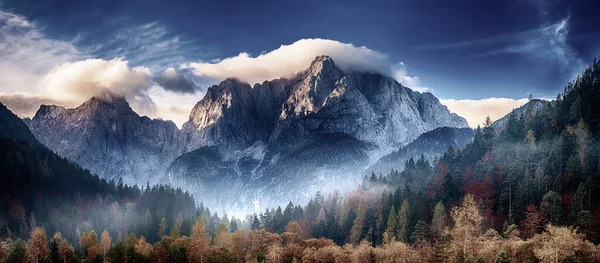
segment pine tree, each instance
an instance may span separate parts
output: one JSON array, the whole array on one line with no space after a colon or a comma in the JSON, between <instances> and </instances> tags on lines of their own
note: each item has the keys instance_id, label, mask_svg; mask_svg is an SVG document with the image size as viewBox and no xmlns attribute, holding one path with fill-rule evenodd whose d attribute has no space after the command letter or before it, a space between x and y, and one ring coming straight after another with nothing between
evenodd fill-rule
<instances>
[{"instance_id":1,"label":"pine tree","mask_svg":"<svg viewBox=\"0 0 600 263\"><path fill-rule=\"evenodd\" d=\"M384 233L384 243L390 243L397 240L396 228L397 224L397 214L394 205L392 205L388 216L387 225L386 229Z\"/></svg>"},{"instance_id":2,"label":"pine tree","mask_svg":"<svg viewBox=\"0 0 600 263\"><path fill-rule=\"evenodd\" d=\"M407 200L403 200L400 210L398 211L396 232L398 240L406 242L407 238L408 215L409 209L409 204Z\"/></svg>"},{"instance_id":3,"label":"pine tree","mask_svg":"<svg viewBox=\"0 0 600 263\"><path fill-rule=\"evenodd\" d=\"M180 236L179 227L178 229L177 225L174 225L171 232L170 236L175 239L179 238Z\"/></svg>"},{"instance_id":4,"label":"pine tree","mask_svg":"<svg viewBox=\"0 0 600 263\"><path fill-rule=\"evenodd\" d=\"M365 229L367 218L366 220L367 212L367 204L365 200L361 199L359 203L359 205L356 217L353 223L350 233L350 239L351 243L356 244L358 244L363 236L363 233Z\"/></svg>"},{"instance_id":5,"label":"pine tree","mask_svg":"<svg viewBox=\"0 0 600 263\"><path fill-rule=\"evenodd\" d=\"M253 219L252 221L251 230L259 230L260 228L260 222L256 214L255 214Z\"/></svg>"},{"instance_id":6,"label":"pine tree","mask_svg":"<svg viewBox=\"0 0 600 263\"><path fill-rule=\"evenodd\" d=\"M440 200L440 202L438 202L434 209L434 214L432 220L431 227L431 231L434 236L434 237L439 238L438 237L442 236L445 225L447 214L443 204Z\"/></svg>"},{"instance_id":7,"label":"pine tree","mask_svg":"<svg viewBox=\"0 0 600 263\"><path fill-rule=\"evenodd\" d=\"M166 235L167 221L165 217L162 217L160 222L159 229L158 233L157 234L159 239Z\"/></svg>"},{"instance_id":8,"label":"pine tree","mask_svg":"<svg viewBox=\"0 0 600 263\"><path fill-rule=\"evenodd\" d=\"M60 233L61 232L57 232L53 237L50 243L50 261L53 263L57 263L61 262L60 259L59 250L59 246L62 240L62 237ZM3 258L0 255L0 261L1 263Z\"/></svg>"}]
</instances>

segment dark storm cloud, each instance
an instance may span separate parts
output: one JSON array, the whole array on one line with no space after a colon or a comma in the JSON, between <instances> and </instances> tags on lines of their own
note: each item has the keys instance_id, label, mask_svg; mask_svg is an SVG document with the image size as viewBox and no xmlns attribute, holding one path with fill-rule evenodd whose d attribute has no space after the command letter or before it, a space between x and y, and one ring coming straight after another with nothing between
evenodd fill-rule
<instances>
[{"instance_id":1,"label":"dark storm cloud","mask_svg":"<svg viewBox=\"0 0 600 263\"><path fill-rule=\"evenodd\" d=\"M177 72L174 68L168 68L158 75L153 78L154 81L164 89L172 92L181 93L195 93L199 88L190 80L185 77L181 72Z\"/></svg>"}]
</instances>

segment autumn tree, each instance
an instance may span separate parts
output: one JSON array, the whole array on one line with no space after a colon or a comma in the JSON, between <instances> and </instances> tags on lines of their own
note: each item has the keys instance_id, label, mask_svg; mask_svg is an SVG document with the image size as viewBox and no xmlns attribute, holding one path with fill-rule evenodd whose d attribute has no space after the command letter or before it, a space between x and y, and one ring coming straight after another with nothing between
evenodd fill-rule
<instances>
[{"instance_id":1,"label":"autumn tree","mask_svg":"<svg viewBox=\"0 0 600 263\"><path fill-rule=\"evenodd\" d=\"M226 225L222 223L220 223L218 228L215 234L214 242L214 246L217 248L226 247L229 243L229 230L228 230Z\"/></svg>"},{"instance_id":2,"label":"autumn tree","mask_svg":"<svg viewBox=\"0 0 600 263\"><path fill-rule=\"evenodd\" d=\"M206 226L204 220L197 220L192 229L192 233L190 237L189 246L188 244L189 259L193 262L203 262L207 257L210 251L210 247L209 246L211 241L211 237L206 233Z\"/></svg>"},{"instance_id":3,"label":"autumn tree","mask_svg":"<svg viewBox=\"0 0 600 263\"><path fill-rule=\"evenodd\" d=\"M235 262L243 262L244 256L246 249L245 229L240 229L232 233L229 239L229 243L227 246L231 252L235 260Z\"/></svg>"},{"instance_id":4,"label":"autumn tree","mask_svg":"<svg viewBox=\"0 0 600 263\"><path fill-rule=\"evenodd\" d=\"M157 234L159 239L160 239L167 234L167 221L165 217L162 217L160 222L159 229L159 230Z\"/></svg>"},{"instance_id":5,"label":"autumn tree","mask_svg":"<svg viewBox=\"0 0 600 263\"><path fill-rule=\"evenodd\" d=\"M290 221L285 227L285 231L282 235L282 237L284 244L298 244L302 243L303 239L302 241L303 232L300 226L297 221L293 220L295 221Z\"/></svg>"},{"instance_id":6,"label":"autumn tree","mask_svg":"<svg viewBox=\"0 0 600 263\"><path fill-rule=\"evenodd\" d=\"M74 250L73 246L69 244L67 240L63 239L60 243L58 249L59 259L64 263L66 263L74 254Z\"/></svg>"},{"instance_id":7,"label":"autumn tree","mask_svg":"<svg viewBox=\"0 0 600 263\"><path fill-rule=\"evenodd\" d=\"M0 240L0 262L4 262L8 257L10 251L10 247L8 243L6 241L2 240Z\"/></svg>"},{"instance_id":8,"label":"autumn tree","mask_svg":"<svg viewBox=\"0 0 600 263\"><path fill-rule=\"evenodd\" d=\"M366 223L367 209L367 204L365 200L361 198L357 211L357 215L353 223L350 233L350 242L354 244L358 244L360 241L363 235L364 230Z\"/></svg>"},{"instance_id":9,"label":"autumn tree","mask_svg":"<svg viewBox=\"0 0 600 263\"><path fill-rule=\"evenodd\" d=\"M451 214L454 224L450 232L450 234L454 240L453 244L461 251L464 258L468 255L467 252L471 252L473 241L479 236L481 224L483 219L479 211L479 207L472 195L466 195L463 200L461 205L452 209Z\"/></svg>"},{"instance_id":10,"label":"autumn tree","mask_svg":"<svg viewBox=\"0 0 600 263\"><path fill-rule=\"evenodd\" d=\"M535 234L542 228L542 224L545 220L544 216L537 210L537 206L531 204L527 206L525 214L526 214L526 218L520 223L520 227L524 238L531 238Z\"/></svg>"},{"instance_id":11,"label":"autumn tree","mask_svg":"<svg viewBox=\"0 0 600 263\"><path fill-rule=\"evenodd\" d=\"M446 178L449 172L449 169L444 162L441 161L438 163L439 171L435 176L433 184L430 185L429 189L428 196L431 200L435 200L439 198L444 198L446 187L445 189L446 182Z\"/></svg>"},{"instance_id":12,"label":"autumn tree","mask_svg":"<svg viewBox=\"0 0 600 263\"><path fill-rule=\"evenodd\" d=\"M397 239L400 241L406 241L407 239L407 232L408 220L409 204L407 200L404 200L399 211L398 210L397 225L396 229L397 233Z\"/></svg>"},{"instance_id":13,"label":"autumn tree","mask_svg":"<svg viewBox=\"0 0 600 263\"><path fill-rule=\"evenodd\" d=\"M102 234L101 237L100 244L102 252L102 255L104 259L104 263L108 262L106 256L106 254L111 247L112 243L112 240L108 232L108 231L105 230Z\"/></svg>"},{"instance_id":14,"label":"autumn tree","mask_svg":"<svg viewBox=\"0 0 600 263\"><path fill-rule=\"evenodd\" d=\"M268 232L263 229L259 230L254 230L249 232L248 237L250 246L247 255L248 261L262 259L268 254L268 247L274 244L278 244L282 241L280 235Z\"/></svg>"},{"instance_id":15,"label":"autumn tree","mask_svg":"<svg viewBox=\"0 0 600 263\"><path fill-rule=\"evenodd\" d=\"M135 253L147 259L150 257L152 250L152 245L146 242L145 238L143 236L141 237L140 237L136 245L135 246Z\"/></svg>"},{"instance_id":16,"label":"autumn tree","mask_svg":"<svg viewBox=\"0 0 600 263\"><path fill-rule=\"evenodd\" d=\"M559 227L551 225L548 225L545 232L539 235L539 239L540 245L533 249L534 254L539 261L543 263L558 262L568 257L573 256L582 248L585 247L585 242L583 236L579 234L573 229L565 227Z\"/></svg>"},{"instance_id":17,"label":"autumn tree","mask_svg":"<svg viewBox=\"0 0 600 263\"><path fill-rule=\"evenodd\" d=\"M80 245L82 249L83 249L84 255L89 261L92 261L100 252L97 235L95 231L91 230L93 231L85 231L82 235L80 239Z\"/></svg>"},{"instance_id":18,"label":"autumn tree","mask_svg":"<svg viewBox=\"0 0 600 263\"><path fill-rule=\"evenodd\" d=\"M36 227L31 231L30 238L27 244L27 257L29 261L34 263L43 262L49 259L50 253L47 244L47 237L45 229L41 227Z\"/></svg>"}]
</instances>

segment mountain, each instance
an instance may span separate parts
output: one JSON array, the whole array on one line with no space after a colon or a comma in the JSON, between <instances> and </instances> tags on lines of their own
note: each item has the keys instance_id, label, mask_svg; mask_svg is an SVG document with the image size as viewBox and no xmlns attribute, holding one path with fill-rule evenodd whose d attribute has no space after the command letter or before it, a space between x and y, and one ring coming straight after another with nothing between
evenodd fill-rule
<instances>
[{"instance_id":1,"label":"mountain","mask_svg":"<svg viewBox=\"0 0 600 263\"><path fill-rule=\"evenodd\" d=\"M132 110L124 97L109 93L105 93L92 98L76 108L68 109L57 106L42 105L33 118L29 122L30 129L42 143L60 155L69 159L103 178L117 180L122 177L124 182L130 184L144 184L148 182L155 183L163 176L166 168L173 159L181 154L183 146L180 133L174 122L141 117Z\"/></svg>"},{"instance_id":2,"label":"mountain","mask_svg":"<svg viewBox=\"0 0 600 263\"><path fill-rule=\"evenodd\" d=\"M159 241L160 236L146 228L159 225L161 219L173 222L179 214L190 227L197 213L193 197L186 192L168 187L158 186L141 190L136 187L129 187L121 183L117 184L98 177L75 163L59 156L37 141L24 122L0 103L0 187L0 234L3 240L7 238L28 238L34 226L42 226L50 233L60 232L63 238L70 240L78 240L81 236L81 230L104 229L116 237L120 231L127 232L136 231L147 236L149 240Z\"/></svg>"},{"instance_id":3,"label":"mountain","mask_svg":"<svg viewBox=\"0 0 600 263\"><path fill-rule=\"evenodd\" d=\"M74 109L43 105L28 123L32 131L42 142L60 155L70 159L104 178L123 178L126 183L166 183L189 190L199 200L214 208L231 210L284 203L290 200L304 201L316 192L338 189L343 186L351 189L364 170L384 155L409 143L422 134L440 127L467 127L467 122L461 117L448 111L432 94L415 92L401 85L390 77L366 72L342 72L329 56L318 56L308 69L289 79L283 78L252 85L233 79L227 79L207 89L205 96L192 109L189 119L180 130L171 122L141 117L134 112L123 97L108 93L93 98Z\"/></svg>"},{"instance_id":4,"label":"mountain","mask_svg":"<svg viewBox=\"0 0 600 263\"><path fill-rule=\"evenodd\" d=\"M511 114L515 114L515 117L519 118L525 114L529 109L532 115L534 115L541 109L549 104L549 102L544 100L538 99L533 99L518 108L514 109L508 114L501 118L497 120L492 124L492 128L498 133L505 129L506 124Z\"/></svg>"},{"instance_id":5,"label":"mountain","mask_svg":"<svg viewBox=\"0 0 600 263\"><path fill-rule=\"evenodd\" d=\"M9 139L20 140L25 141L32 145L40 144L24 122L1 103L0 104L0 138Z\"/></svg>"},{"instance_id":6,"label":"mountain","mask_svg":"<svg viewBox=\"0 0 600 263\"><path fill-rule=\"evenodd\" d=\"M474 135L474 131L469 128L456 128L442 127L422 134L416 139L407 145L391 153L386 155L381 158L367 170L377 173L388 173L392 170L403 170L406 161L412 158L416 161L422 154L425 159L431 163L445 153L451 147L456 148L463 147L469 143Z\"/></svg>"},{"instance_id":7,"label":"mountain","mask_svg":"<svg viewBox=\"0 0 600 263\"><path fill-rule=\"evenodd\" d=\"M188 189L199 199L205 201L212 207L223 207L232 210L284 203L290 200L304 201L318 191L348 190L354 186L364 169L384 155L409 143L423 133L441 127L467 127L466 121L461 117L448 111L432 94L414 92L387 76L363 72L342 72L329 56L319 56L313 61L308 69L289 79L279 79L252 86L233 79L228 79L208 89L204 98L195 106L183 128L187 153L177 158L166 171L168 183Z\"/></svg>"}]
</instances>

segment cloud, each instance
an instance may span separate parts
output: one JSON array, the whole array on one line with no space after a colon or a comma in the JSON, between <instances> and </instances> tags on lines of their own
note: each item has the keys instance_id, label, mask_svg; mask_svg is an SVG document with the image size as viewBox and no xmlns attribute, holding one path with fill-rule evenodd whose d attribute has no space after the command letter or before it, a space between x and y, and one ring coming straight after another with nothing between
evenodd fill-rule
<instances>
[{"instance_id":1,"label":"cloud","mask_svg":"<svg viewBox=\"0 0 600 263\"><path fill-rule=\"evenodd\" d=\"M447 106L449 110L465 118L467 121L470 127L474 128L483 124L488 115L492 121L494 121L504 116L514 109L519 107L528 102L528 98L517 99L505 98L486 98L478 100L462 99L440 99L440 101L443 105Z\"/></svg>"},{"instance_id":2,"label":"cloud","mask_svg":"<svg viewBox=\"0 0 600 263\"><path fill-rule=\"evenodd\" d=\"M153 78L154 81L166 90L178 93L194 93L198 87L190 80L186 78L183 74L179 73L173 68L168 68L158 75Z\"/></svg>"},{"instance_id":3,"label":"cloud","mask_svg":"<svg viewBox=\"0 0 600 263\"><path fill-rule=\"evenodd\" d=\"M125 96L134 110L139 114L167 119L177 119L176 123L180 126L189 114L189 110L183 114L181 108L191 107L188 99L196 95L186 96L182 99L171 99L168 104L163 104L163 98L173 95L166 91L162 94L150 94L151 89L161 89L153 79L150 67L132 67L130 62L124 59L114 57L131 56L140 61L157 59L154 67L173 55L176 60L182 41L176 36L169 35L165 27L157 23L151 23L120 30L114 38L120 41L108 41L108 46L99 46L94 48L78 46L79 40L59 40L50 38L43 34L42 29L35 23L22 16L0 10L0 101L21 117L32 117L42 103L69 107L76 107L93 96L106 91L117 93ZM179 90L184 90L183 82L178 76L170 75L168 70L161 75L164 84L178 84ZM115 56L110 59L90 59L101 49ZM174 90L174 85L165 85L165 90ZM182 107L181 100L187 103Z\"/></svg>"},{"instance_id":4,"label":"cloud","mask_svg":"<svg viewBox=\"0 0 600 263\"><path fill-rule=\"evenodd\" d=\"M0 102L13 111L17 115L23 117L29 117L34 116L41 104L50 105L57 105L64 104L64 102L38 96L38 95L27 92L19 93L9 93L0 92Z\"/></svg>"},{"instance_id":5,"label":"cloud","mask_svg":"<svg viewBox=\"0 0 600 263\"><path fill-rule=\"evenodd\" d=\"M492 36L488 38L464 41L463 42L417 46L415 49L439 51L448 50L464 50L471 53L463 58L481 58L485 57L509 54L519 54L523 60L536 65L546 70L552 70L556 69L560 72L561 76L570 79L574 77L585 68L586 64L573 47L569 45L568 40L570 25L570 14L562 19L551 21L548 17L548 4L544 1L538 1L541 21L541 26L515 33Z\"/></svg>"},{"instance_id":6,"label":"cloud","mask_svg":"<svg viewBox=\"0 0 600 263\"><path fill-rule=\"evenodd\" d=\"M195 46L193 41L187 40L180 36L171 33L170 29L163 24L156 22L147 23L119 28L102 44L92 48L92 53L104 58L109 59L117 57L123 57L128 59L132 64L139 65L144 65L148 67L153 71L160 71L168 67L177 66L185 62L187 57L191 54L199 54L197 46ZM129 24L126 20L125 24Z\"/></svg>"},{"instance_id":7,"label":"cloud","mask_svg":"<svg viewBox=\"0 0 600 263\"><path fill-rule=\"evenodd\" d=\"M421 81L419 77L414 77L407 75L406 66L403 62L400 62L393 67L392 72L392 77L393 77L400 83L405 86L410 88L415 91L422 92L430 92L432 91L429 87L424 87L421 85Z\"/></svg>"},{"instance_id":8,"label":"cloud","mask_svg":"<svg viewBox=\"0 0 600 263\"><path fill-rule=\"evenodd\" d=\"M0 86L4 92L20 92L33 91L39 77L49 71L54 65L83 58L85 56L75 47L74 42L49 39L42 34L39 27L34 23L29 21L24 17L14 14L6 12L0 10Z\"/></svg>"},{"instance_id":9,"label":"cloud","mask_svg":"<svg viewBox=\"0 0 600 263\"><path fill-rule=\"evenodd\" d=\"M156 109L153 101L145 91L151 87L149 68L139 67L130 68L127 61L116 59L107 61L100 59L88 59L81 61L64 63L52 70L41 79L37 86L41 97L78 104L87 100L91 97L108 91L125 96L132 107L140 113L145 114L153 113Z\"/></svg>"},{"instance_id":10,"label":"cloud","mask_svg":"<svg viewBox=\"0 0 600 263\"><path fill-rule=\"evenodd\" d=\"M202 97L201 95L194 93L185 93L185 94L169 92L159 87L155 86L148 90L148 94L153 98L160 98L160 103L157 103L157 115L149 115L150 117L161 118L167 120L172 120L177 126L181 128L185 122L189 120L189 116L191 111L196 104Z\"/></svg>"},{"instance_id":11,"label":"cloud","mask_svg":"<svg viewBox=\"0 0 600 263\"><path fill-rule=\"evenodd\" d=\"M263 53L255 57L247 53L241 53L237 56L211 62L189 63L181 66L191 68L198 77L220 80L230 77L235 77L241 80L252 84L283 77L291 77L309 67L310 63L319 55L329 55L342 70L349 71L357 70L381 73L391 76L391 64L386 54L362 46L358 47L353 45L325 39L301 39L289 45L283 45L272 51Z\"/></svg>"}]
</instances>

